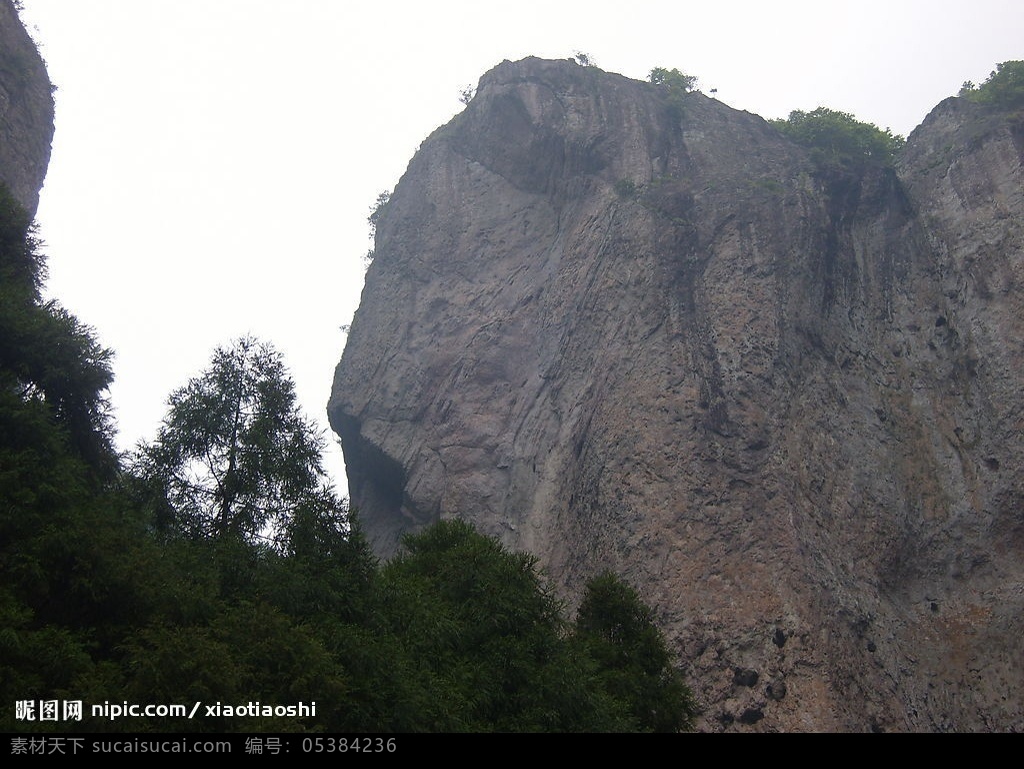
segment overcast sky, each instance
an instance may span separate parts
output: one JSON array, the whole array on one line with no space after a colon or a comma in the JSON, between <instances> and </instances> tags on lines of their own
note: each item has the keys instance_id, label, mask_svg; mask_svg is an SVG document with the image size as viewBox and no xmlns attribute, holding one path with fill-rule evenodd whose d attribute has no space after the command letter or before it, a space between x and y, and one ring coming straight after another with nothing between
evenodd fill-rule
<instances>
[{"instance_id":1,"label":"overcast sky","mask_svg":"<svg viewBox=\"0 0 1024 769\"><path fill-rule=\"evenodd\" d=\"M95 330L101 342L115 351L116 382L111 392L124 449L154 435L169 393L205 367L214 347L248 332L271 342L285 355L306 413L327 428L325 410L333 375L360 292L369 242L366 216L378 193L393 188L422 140L461 109L458 92L498 62L532 55L563 59L583 50L599 67L642 80L654 66L675 67L698 77L700 89L737 108L773 118L823 105L906 135L965 80L983 81L998 62L1024 58L1024 3L1020 0L935 0L632 2L572 1L355 3L327 0L24 0L23 18L43 51L56 92L56 137L37 219L49 258L49 293ZM328 454L333 478L344 488L340 450Z\"/></svg>"}]
</instances>

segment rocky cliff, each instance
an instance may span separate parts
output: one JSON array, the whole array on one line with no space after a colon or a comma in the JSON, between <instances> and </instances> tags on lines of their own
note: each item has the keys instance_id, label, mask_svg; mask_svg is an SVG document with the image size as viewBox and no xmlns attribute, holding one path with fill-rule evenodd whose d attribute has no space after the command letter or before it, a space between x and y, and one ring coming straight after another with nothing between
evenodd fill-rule
<instances>
[{"instance_id":1,"label":"rocky cliff","mask_svg":"<svg viewBox=\"0 0 1024 769\"><path fill-rule=\"evenodd\" d=\"M0 0L0 180L32 216L35 212L49 161L54 127L54 107L51 84L43 61L19 18L12 0Z\"/></svg>"},{"instance_id":2,"label":"rocky cliff","mask_svg":"<svg viewBox=\"0 0 1024 769\"><path fill-rule=\"evenodd\" d=\"M675 106L658 87L566 61L504 62L483 77L468 109L424 141L379 218L373 262L334 385L328 415L342 440L353 502L379 554L392 554L401 535L444 517L461 516L513 548L532 550L571 603L586 578L606 568L622 573L658 612L704 711L703 730L1024 730L1024 119L953 98L939 105L910 138L895 167L830 178L764 120L694 93Z\"/></svg>"}]
</instances>

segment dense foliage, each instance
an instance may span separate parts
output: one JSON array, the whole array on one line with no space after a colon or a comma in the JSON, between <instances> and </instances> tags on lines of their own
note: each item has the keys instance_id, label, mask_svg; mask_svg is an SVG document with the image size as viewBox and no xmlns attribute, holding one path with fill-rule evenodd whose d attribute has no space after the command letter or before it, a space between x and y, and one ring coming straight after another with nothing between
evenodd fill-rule
<instances>
[{"instance_id":1,"label":"dense foliage","mask_svg":"<svg viewBox=\"0 0 1024 769\"><path fill-rule=\"evenodd\" d=\"M248 337L216 351L210 367L171 396L168 417L154 442L123 466L111 448L105 393L110 380L109 355L66 311L39 298L45 266L26 217L5 193L0 196L0 591L0 725L3 731L421 731L671 731L688 727L694 709L648 612L614 577L601 578L625 596L634 622L621 642L599 629L617 626L617 599L590 606L585 624L571 623L537 573L532 556L511 553L462 522L444 522L406 540L403 554L382 567L373 556L346 506L323 480L319 436L295 408L293 387L278 353ZM308 705L316 701L316 714L195 714L112 719L92 715L91 706L107 703ZM20 719L15 702L82 701L82 721Z\"/></svg>"},{"instance_id":2,"label":"dense foliage","mask_svg":"<svg viewBox=\"0 0 1024 769\"><path fill-rule=\"evenodd\" d=\"M1010 61L997 64L997 68L991 73L984 83L978 86L970 82L964 83L959 95L976 102L994 105L1006 108L1015 108L1024 106L1024 61Z\"/></svg>"},{"instance_id":3,"label":"dense foliage","mask_svg":"<svg viewBox=\"0 0 1024 769\"><path fill-rule=\"evenodd\" d=\"M77 456L89 462L92 469L98 472L111 468L112 453L110 441L111 428L105 393L112 378L110 367L111 353L96 343L89 331L55 301L44 302L40 296L45 274L45 262L29 219L7 190L0 187L0 387L10 418L27 418L27 411L60 426L64 440L70 441Z\"/></svg>"},{"instance_id":4,"label":"dense foliage","mask_svg":"<svg viewBox=\"0 0 1024 769\"><path fill-rule=\"evenodd\" d=\"M326 486L326 475L320 461L323 444L314 427L298 410L294 385L288 376L281 355L268 345L248 336L215 351L210 368L171 395L169 412L154 442L140 451L133 470L140 479L162 491L180 527L194 537L233 532L249 540L264 537L280 543L291 519L305 509L338 507Z\"/></svg>"},{"instance_id":5,"label":"dense foliage","mask_svg":"<svg viewBox=\"0 0 1024 769\"><path fill-rule=\"evenodd\" d=\"M0 694L8 714L14 701L36 692L53 692L92 668L90 652L108 644L107 631L121 621L123 605L131 602L130 590L108 600L132 565L126 554L134 525L109 504L116 461L110 442L111 429L104 392L111 379L109 355L75 319L56 303L40 299L45 265L27 215L5 189L0 189L0 575ZM95 619L104 629L90 629Z\"/></svg>"},{"instance_id":6,"label":"dense foliage","mask_svg":"<svg viewBox=\"0 0 1024 769\"><path fill-rule=\"evenodd\" d=\"M687 75L675 68L669 69L661 67L655 67L650 72L648 76L649 82L655 85L664 86L669 89L676 89L682 92L689 92L694 90L698 79L694 76Z\"/></svg>"},{"instance_id":7,"label":"dense foliage","mask_svg":"<svg viewBox=\"0 0 1024 769\"><path fill-rule=\"evenodd\" d=\"M695 76L687 75L675 68L669 69L661 67L656 67L651 70L648 77L650 83L664 90L666 102L671 114L678 119L682 116L685 99L685 95L696 90L697 79Z\"/></svg>"},{"instance_id":8,"label":"dense foliage","mask_svg":"<svg viewBox=\"0 0 1024 769\"><path fill-rule=\"evenodd\" d=\"M812 158L819 167L825 170L845 170L852 171L870 167L884 167L892 164L895 154L905 143L904 138L871 124L859 121L851 114L822 107L809 112L797 110L790 113L789 118L770 121L776 128L793 141L811 149Z\"/></svg>"},{"instance_id":9,"label":"dense foliage","mask_svg":"<svg viewBox=\"0 0 1024 769\"><path fill-rule=\"evenodd\" d=\"M481 536L463 522L449 520L405 541L405 553L382 569L384 631L396 640L405 657L416 661L431 703L414 716L425 721L393 727L449 731L677 731L689 725L693 707L659 635L655 634L663 656L653 676L678 683L672 706L678 716L671 725L651 709L636 706L634 692L620 688L612 668L617 664L592 653L592 638L565 622L560 605L540 581L533 556L508 552L492 539ZM646 680L643 663L632 669Z\"/></svg>"},{"instance_id":10,"label":"dense foliage","mask_svg":"<svg viewBox=\"0 0 1024 769\"><path fill-rule=\"evenodd\" d=\"M689 691L673 670L666 644L649 608L643 604L635 590L607 571L589 582L577 615L576 632L590 655L597 663L604 686L617 699L627 705L631 717L652 731L672 732L691 727L696 708Z\"/></svg>"}]
</instances>

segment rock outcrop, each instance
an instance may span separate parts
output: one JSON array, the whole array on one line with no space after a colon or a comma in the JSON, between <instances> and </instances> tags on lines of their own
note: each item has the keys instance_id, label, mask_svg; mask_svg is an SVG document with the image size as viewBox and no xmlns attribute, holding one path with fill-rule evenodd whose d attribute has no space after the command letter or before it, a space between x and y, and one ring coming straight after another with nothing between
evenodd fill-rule
<instances>
[{"instance_id":1,"label":"rock outcrop","mask_svg":"<svg viewBox=\"0 0 1024 769\"><path fill-rule=\"evenodd\" d=\"M0 0L0 184L4 184L31 216L35 214L49 161L54 127L54 107L51 84L43 61L36 47L21 22L12 0Z\"/></svg>"},{"instance_id":2,"label":"rock outcrop","mask_svg":"<svg viewBox=\"0 0 1024 769\"><path fill-rule=\"evenodd\" d=\"M374 258L334 385L328 415L343 444L353 504L380 555L394 553L401 535L444 517L461 516L513 548L533 551L571 604L586 579L607 568L623 574L658 612L703 709L703 730L1024 730L1024 119L954 98L940 104L909 139L895 167L829 177L764 120L695 93L674 105L658 87L566 61L504 62L483 77L468 109L424 141L378 220Z\"/></svg>"}]
</instances>

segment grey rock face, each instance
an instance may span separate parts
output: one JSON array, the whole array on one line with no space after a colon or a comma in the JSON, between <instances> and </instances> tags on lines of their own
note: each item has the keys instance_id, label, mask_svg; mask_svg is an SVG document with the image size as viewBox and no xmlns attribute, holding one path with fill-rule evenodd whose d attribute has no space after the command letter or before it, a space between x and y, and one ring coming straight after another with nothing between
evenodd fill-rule
<instances>
[{"instance_id":1,"label":"grey rock face","mask_svg":"<svg viewBox=\"0 0 1024 769\"><path fill-rule=\"evenodd\" d=\"M0 180L29 213L34 216L49 161L54 127L54 108L51 85L42 59L20 20L11 0L0 0Z\"/></svg>"},{"instance_id":2,"label":"grey rock face","mask_svg":"<svg viewBox=\"0 0 1024 769\"><path fill-rule=\"evenodd\" d=\"M625 576L658 611L704 711L704 730L1022 730L1024 721L1024 259L1022 251L1024 122L953 98L941 104L911 136L896 168L828 179L765 121L694 93L676 110L657 87L572 63L530 59L500 65L484 76L468 109L424 141L379 219L373 263L334 385L328 414L343 443L353 502L379 554L393 554L402 535L444 517L461 516L513 548L532 550L571 603L588 577L610 567Z\"/></svg>"}]
</instances>

